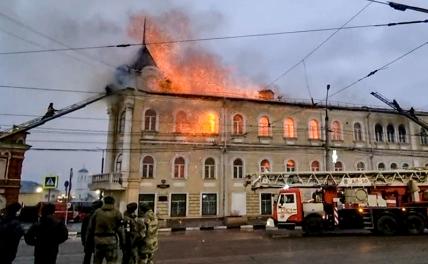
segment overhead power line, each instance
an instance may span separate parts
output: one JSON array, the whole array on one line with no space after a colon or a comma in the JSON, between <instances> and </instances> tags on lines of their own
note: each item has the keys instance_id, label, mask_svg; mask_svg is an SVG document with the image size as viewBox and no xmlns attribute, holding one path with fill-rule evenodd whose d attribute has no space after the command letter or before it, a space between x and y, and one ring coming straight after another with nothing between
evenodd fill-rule
<instances>
[{"instance_id":1,"label":"overhead power line","mask_svg":"<svg viewBox=\"0 0 428 264\"><path fill-rule=\"evenodd\" d=\"M374 75L379 71L384 70L389 66L398 61L411 54L412 53L428 44L428 42L425 42L405 53L396 58L380 67L372 71L366 75L360 78L346 86L333 93L331 96L332 97L350 88L361 81Z\"/></svg>"},{"instance_id":2,"label":"overhead power line","mask_svg":"<svg viewBox=\"0 0 428 264\"><path fill-rule=\"evenodd\" d=\"M264 37L271 36L281 35L296 34L307 33L320 32L340 30L349 29L358 29L376 27L388 27L413 24L428 23L428 19L426 20L408 21L402 22L398 22L379 24L359 25L355 26L326 28L312 29L301 30L287 31L267 33L261 33L241 35L215 37L203 38L187 39L166 41L150 42L146 42L146 45L160 45L178 43L183 43L196 42L218 40L222 40L242 38ZM4 52L0 52L0 55L14 55L18 54L39 53L54 52L71 51L88 50L93 49L116 48L124 48L136 46L142 46L142 43L125 43L123 44L102 45L94 46L75 47L61 48L57 48L36 50L16 51Z\"/></svg>"},{"instance_id":3,"label":"overhead power line","mask_svg":"<svg viewBox=\"0 0 428 264\"><path fill-rule=\"evenodd\" d=\"M269 83L265 86L268 88L280 79L287 75L290 72L295 68L306 60L311 56L327 42L342 29L346 29L345 26L349 23L361 13L368 7L372 4L370 3L366 5L355 14L349 19L340 27L338 28L331 34L325 39L322 41L313 49L308 53L301 59L293 65L284 71L275 78ZM306 67L304 64L305 70L306 72Z\"/></svg>"},{"instance_id":4,"label":"overhead power line","mask_svg":"<svg viewBox=\"0 0 428 264\"><path fill-rule=\"evenodd\" d=\"M27 90L47 91L52 92L61 92L76 93L95 94L99 94L100 92L89 91L79 90L75 90L59 89L51 88L37 87L23 86L5 85L0 85L0 88L20 89Z\"/></svg>"}]
</instances>

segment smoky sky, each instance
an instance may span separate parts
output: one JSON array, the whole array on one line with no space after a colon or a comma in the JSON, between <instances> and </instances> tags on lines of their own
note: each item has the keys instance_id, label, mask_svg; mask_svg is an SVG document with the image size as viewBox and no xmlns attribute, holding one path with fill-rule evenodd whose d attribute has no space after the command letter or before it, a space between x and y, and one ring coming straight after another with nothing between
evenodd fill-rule
<instances>
[{"instance_id":1,"label":"smoky sky","mask_svg":"<svg viewBox=\"0 0 428 264\"><path fill-rule=\"evenodd\" d=\"M59 42L71 47L93 46L136 42L128 35L127 27L133 14L148 13L154 16L178 9L188 16L195 37L203 38L322 28L339 27L370 2L362 0L294 0L278 1L272 0L208 1L158 1L61 1L47 0L43 1L5 0L0 3L0 50L0 52L62 48ZM333 93L428 40L427 24L404 26L341 30L305 61L306 69L300 64L270 87L288 99L321 99L325 97L327 83L331 85ZM102 91L106 84L112 82L118 66L130 63L138 51L138 47L10 55L0 55L0 85L9 85L92 91ZM76 171L84 166L94 174L100 171L101 149L106 147L107 118L105 102L99 102L31 131L27 141L35 148L89 148L98 151L90 152L74 152L28 151L24 163L22 178L39 181L45 174L59 174L64 180L72 166ZM329 31L275 36L218 40L182 44L204 49L217 57L218 61L233 72L233 78L266 85L301 59L333 32ZM428 111L428 104L425 99L427 46L418 50L330 99L342 103L385 106L368 94L372 91L377 91L389 98L394 98L405 106ZM30 116L12 116L4 114L43 115L49 103L53 102L56 108L61 108L87 98L90 94L78 93L66 93L0 88L0 127L5 127L28 120ZM373 3L347 25L362 25L427 19L425 14L409 10L402 12L381 4ZM428 4L423 0L404 1L399 2L427 8ZM52 38L44 37L28 28L28 26ZM4 14L23 24L18 24L7 19ZM88 116L92 119L78 119Z\"/></svg>"}]
</instances>

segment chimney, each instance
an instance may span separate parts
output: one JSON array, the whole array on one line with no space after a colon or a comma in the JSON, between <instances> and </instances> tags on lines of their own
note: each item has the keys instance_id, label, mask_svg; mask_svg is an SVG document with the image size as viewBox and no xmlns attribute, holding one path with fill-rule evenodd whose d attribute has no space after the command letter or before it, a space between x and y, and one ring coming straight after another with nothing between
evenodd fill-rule
<instances>
[{"instance_id":1,"label":"chimney","mask_svg":"<svg viewBox=\"0 0 428 264\"><path fill-rule=\"evenodd\" d=\"M266 89L258 91L258 95L259 99L266 100L272 100L274 99L274 95L275 95L273 91L269 89Z\"/></svg>"}]
</instances>

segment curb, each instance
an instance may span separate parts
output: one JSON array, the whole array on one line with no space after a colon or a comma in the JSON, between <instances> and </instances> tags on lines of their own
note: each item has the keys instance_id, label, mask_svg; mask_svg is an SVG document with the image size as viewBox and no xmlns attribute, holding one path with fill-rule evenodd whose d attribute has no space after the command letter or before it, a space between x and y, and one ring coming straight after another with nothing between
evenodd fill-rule
<instances>
[{"instance_id":1,"label":"curb","mask_svg":"<svg viewBox=\"0 0 428 264\"><path fill-rule=\"evenodd\" d=\"M239 226L212 226L192 227L186 227L166 228L161 228L157 231L164 233L169 232L190 231L199 231L220 230L235 229L244 230L255 230L266 229L266 225L241 225Z\"/></svg>"}]
</instances>

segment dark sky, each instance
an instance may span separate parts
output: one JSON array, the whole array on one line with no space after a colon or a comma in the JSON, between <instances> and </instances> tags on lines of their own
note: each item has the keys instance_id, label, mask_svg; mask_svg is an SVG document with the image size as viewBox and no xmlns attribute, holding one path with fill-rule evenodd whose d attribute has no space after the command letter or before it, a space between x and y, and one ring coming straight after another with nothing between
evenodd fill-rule
<instances>
[{"instance_id":1,"label":"dark sky","mask_svg":"<svg viewBox=\"0 0 428 264\"><path fill-rule=\"evenodd\" d=\"M217 1L158 1L66 1L48 0L42 1L4 0L0 3L0 52L48 49L68 47L95 46L135 42L127 33L130 16L144 13L157 16L172 10L178 10L188 16L195 37L200 38L340 27L361 11L347 26L365 25L426 19L426 14L413 11L400 12L385 5L361 0L351 0ZM331 84L333 94L369 73L428 41L427 23L396 27L384 27L341 30L305 60L306 74L302 63L274 83L272 87L289 100L300 99L321 99L325 96L326 84ZM106 84L112 81L115 67L130 62L138 47L126 48L40 53L0 55L0 85L21 86L90 91L101 91ZM35 148L91 148L93 152L74 151L60 152L30 150L24 162L23 178L39 181L46 174L56 174L65 179L71 167L77 170L84 166L93 173L100 172L101 148L105 147L107 120L105 102L100 102L36 129L32 131L27 141ZM221 63L233 70L234 77L264 85L269 84L285 71L298 62L335 31L318 32L186 43L182 45L195 45L215 55ZM370 91L377 91L389 98L395 98L404 106L428 111L428 104L425 98L427 45L414 52L330 99L342 103L385 106L369 95ZM25 121L32 117L25 115L43 115L49 102L54 102L56 108L61 108L87 98L91 94L0 88L0 126L4 128L12 124ZM404 1L399 2L427 8L428 3L422 0Z\"/></svg>"}]
</instances>

